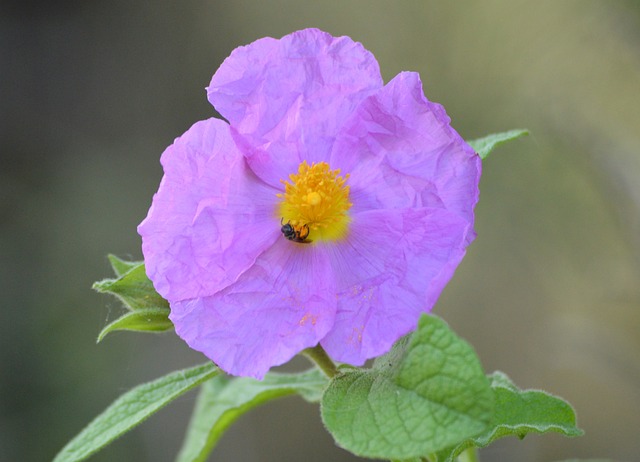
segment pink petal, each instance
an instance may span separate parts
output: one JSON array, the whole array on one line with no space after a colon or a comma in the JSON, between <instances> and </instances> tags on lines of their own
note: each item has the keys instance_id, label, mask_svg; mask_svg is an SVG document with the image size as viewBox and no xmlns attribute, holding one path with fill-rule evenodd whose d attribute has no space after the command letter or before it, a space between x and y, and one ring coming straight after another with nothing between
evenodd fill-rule
<instances>
[{"instance_id":1,"label":"pink petal","mask_svg":"<svg viewBox=\"0 0 640 462\"><path fill-rule=\"evenodd\" d=\"M336 306L335 287L330 272L328 255L320 248L307 244L297 244L282 238L257 259L254 265L233 284L215 295L172 303L170 319L174 322L176 331L192 348L202 352L228 373L235 375L250 376L261 379L270 367L286 362L303 349L316 345L333 324Z\"/></svg>"},{"instance_id":2,"label":"pink petal","mask_svg":"<svg viewBox=\"0 0 640 462\"><path fill-rule=\"evenodd\" d=\"M354 204L352 214L362 210L413 207L432 207L445 208L462 216L469 222L473 223L473 209L479 197L478 185L481 169L481 160L449 124L450 120L442 106L428 101L424 96L419 76L414 73L405 72L398 75L382 89L362 102L353 115L346 123L336 142L331 157L330 165L350 174L351 199Z\"/></svg>"},{"instance_id":3,"label":"pink petal","mask_svg":"<svg viewBox=\"0 0 640 462\"><path fill-rule=\"evenodd\" d=\"M278 219L275 215L276 190L259 180L247 166L244 157L235 145L225 122L215 119L209 119L195 124L163 153L161 160L165 173L147 216L137 229L143 240L142 246L147 273L160 294L172 302L210 295L233 283L241 273L251 266L257 257L276 240L281 238Z\"/></svg>"},{"instance_id":4,"label":"pink petal","mask_svg":"<svg viewBox=\"0 0 640 462\"><path fill-rule=\"evenodd\" d=\"M316 29L306 29L286 36L279 40L265 38L235 50L224 62L212 78L208 91L209 101L230 123L238 135L237 141L245 153L254 172L267 183L277 187L280 181L296 170L302 159L310 162L328 159L334 140L344 121L360 101L382 85L378 64L373 55L348 37L334 37Z\"/></svg>"},{"instance_id":5,"label":"pink petal","mask_svg":"<svg viewBox=\"0 0 640 462\"><path fill-rule=\"evenodd\" d=\"M442 209L420 208L416 209L382 210L365 212L354 216L348 239L333 248L332 261L338 285L338 308L334 326L321 343L333 359L355 365L361 365L369 358L378 356L388 351L396 340L416 328L420 313L430 311L464 254L469 233L472 232L470 223L453 213Z\"/></svg>"}]
</instances>

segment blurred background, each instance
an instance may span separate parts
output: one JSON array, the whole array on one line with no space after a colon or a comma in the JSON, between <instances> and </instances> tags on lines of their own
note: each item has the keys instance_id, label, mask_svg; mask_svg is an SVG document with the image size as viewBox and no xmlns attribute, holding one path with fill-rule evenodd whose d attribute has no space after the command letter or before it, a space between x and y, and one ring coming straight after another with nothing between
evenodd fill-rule
<instances>
[{"instance_id":1,"label":"blurred background","mask_svg":"<svg viewBox=\"0 0 640 462\"><path fill-rule=\"evenodd\" d=\"M637 439L640 418L640 2L575 0L454 2L361 0L289 1L52 1L3 1L0 12L0 461L46 461L121 393L140 383L204 360L189 349L173 335L113 334L98 346L94 341L102 326L122 313L118 301L91 291L93 281L112 276L106 254L140 260L140 241L136 232L162 176L158 158L166 146L196 121L214 115L204 90L217 67L234 48L264 36L278 37L311 26L360 41L377 56L386 82L403 69L420 72L428 98L444 104L456 128L467 140L514 128L528 128L532 135L502 147L485 161L477 219L477 238L434 310L475 346L487 371L502 369L522 388L542 388L567 399L576 409L585 437L568 440L555 435L502 440L481 453L484 461L551 461L576 457L640 461ZM316 407L289 397L246 415L225 435L211 459L223 461L347 461L358 460L336 447L323 429ZM191 392L91 459L97 461L171 461L177 452L196 394Z\"/></svg>"}]
</instances>

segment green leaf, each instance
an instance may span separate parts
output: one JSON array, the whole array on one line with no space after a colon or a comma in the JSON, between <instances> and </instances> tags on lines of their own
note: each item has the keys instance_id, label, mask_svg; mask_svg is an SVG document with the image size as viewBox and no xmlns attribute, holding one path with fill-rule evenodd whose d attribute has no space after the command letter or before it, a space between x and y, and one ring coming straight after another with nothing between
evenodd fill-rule
<instances>
[{"instance_id":1,"label":"green leaf","mask_svg":"<svg viewBox=\"0 0 640 462\"><path fill-rule=\"evenodd\" d=\"M94 283L93 288L99 292L112 294L119 298L129 310L139 310L155 308L162 308L169 309L169 305L167 301L160 296L155 290L152 283L146 275L145 270L144 263L138 263L116 279L107 279ZM123 268L119 265L117 271Z\"/></svg>"},{"instance_id":2,"label":"green leaf","mask_svg":"<svg viewBox=\"0 0 640 462\"><path fill-rule=\"evenodd\" d=\"M471 346L455 335L441 319L424 314L412 336L400 340L388 354L377 359L370 370L346 370L332 380L322 399L321 410L324 423L339 445L359 456L400 460L425 456L453 445L486 430L493 413L493 395L487 378Z\"/></svg>"},{"instance_id":3,"label":"green leaf","mask_svg":"<svg viewBox=\"0 0 640 462\"><path fill-rule=\"evenodd\" d=\"M170 330L174 327L172 323L168 318L170 310L166 308L150 308L127 312L123 315L103 328L97 339L98 344L108 333L115 331L124 330L142 332L162 332Z\"/></svg>"},{"instance_id":4,"label":"green leaf","mask_svg":"<svg viewBox=\"0 0 640 462\"><path fill-rule=\"evenodd\" d=\"M113 254L109 254L108 258L115 273L118 277L123 275L130 270L143 263L142 261L126 261L121 259Z\"/></svg>"},{"instance_id":5,"label":"green leaf","mask_svg":"<svg viewBox=\"0 0 640 462\"><path fill-rule=\"evenodd\" d=\"M485 447L497 439L507 436L516 436L522 439L529 433L541 433L555 432L571 437L583 435L583 431L576 426L576 418L575 413L571 406L562 399L540 390L519 390L504 373L498 371L493 373L490 377L492 381L491 385L495 396L496 409L491 427L481 435L463 442L451 449L438 453L438 461L452 462L461 452L470 447Z\"/></svg>"},{"instance_id":6,"label":"green leaf","mask_svg":"<svg viewBox=\"0 0 640 462\"><path fill-rule=\"evenodd\" d=\"M315 369L303 373L291 374L268 373L263 381L247 378L233 378L226 376L218 376L207 382L202 386L187 433L183 446L177 458L178 462L206 461L209 454L227 428L242 415L252 409L271 400L296 393L311 401L318 401L328 380L319 370Z\"/></svg>"},{"instance_id":7,"label":"green leaf","mask_svg":"<svg viewBox=\"0 0 640 462\"><path fill-rule=\"evenodd\" d=\"M154 413L178 397L206 380L211 378L220 373L219 369L212 363L208 363L199 366L175 372L154 381L136 387L120 397L98 416L62 449L55 458L53 462L72 462L84 460L102 448L146 419Z\"/></svg>"},{"instance_id":8,"label":"green leaf","mask_svg":"<svg viewBox=\"0 0 640 462\"><path fill-rule=\"evenodd\" d=\"M483 160L490 154L493 149L499 145L529 134L528 130L520 129L516 129L505 132L489 135L479 139L468 141L468 143L478 154Z\"/></svg>"}]
</instances>

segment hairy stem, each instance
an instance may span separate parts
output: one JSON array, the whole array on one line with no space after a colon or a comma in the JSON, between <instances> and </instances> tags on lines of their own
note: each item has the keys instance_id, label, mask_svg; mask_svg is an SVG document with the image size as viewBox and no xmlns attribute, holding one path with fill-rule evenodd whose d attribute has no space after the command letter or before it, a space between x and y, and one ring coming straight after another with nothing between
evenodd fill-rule
<instances>
[{"instance_id":1,"label":"hairy stem","mask_svg":"<svg viewBox=\"0 0 640 462\"><path fill-rule=\"evenodd\" d=\"M477 450L475 447L471 447L462 452L458 457L458 462L479 462L479 459Z\"/></svg>"},{"instance_id":2,"label":"hairy stem","mask_svg":"<svg viewBox=\"0 0 640 462\"><path fill-rule=\"evenodd\" d=\"M336 366L323 348L318 344L317 346L303 350L301 353L314 363L330 378L332 378L338 374L338 371Z\"/></svg>"}]
</instances>

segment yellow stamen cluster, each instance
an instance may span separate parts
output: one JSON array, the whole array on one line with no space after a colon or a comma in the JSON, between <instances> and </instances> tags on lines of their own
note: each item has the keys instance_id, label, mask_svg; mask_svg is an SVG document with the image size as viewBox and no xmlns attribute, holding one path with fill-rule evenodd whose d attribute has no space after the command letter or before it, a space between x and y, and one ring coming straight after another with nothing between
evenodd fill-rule
<instances>
[{"instance_id":1,"label":"yellow stamen cluster","mask_svg":"<svg viewBox=\"0 0 640 462\"><path fill-rule=\"evenodd\" d=\"M340 169L331 170L328 164L324 162L309 164L304 160L300 165L297 173L289 175L289 181L281 180L285 187L285 193L276 195L283 200L279 206L278 213L285 223L289 222L294 228L298 229L306 225L309 229L309 240L337 240L346 234L349 219L347 212L353 204L349 202L349 186L345 184L350 175L340 176Z\"/></svg>"}]
</instances>

